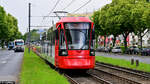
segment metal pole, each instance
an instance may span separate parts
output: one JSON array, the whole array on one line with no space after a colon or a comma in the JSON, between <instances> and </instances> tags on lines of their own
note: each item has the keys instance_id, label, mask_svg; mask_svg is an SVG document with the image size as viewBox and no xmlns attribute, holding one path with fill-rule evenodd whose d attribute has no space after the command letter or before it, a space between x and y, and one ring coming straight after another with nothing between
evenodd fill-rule
<instances>
[{"instance_id":1,"label":"metal pole","mask_svg":"<svg viewBox=\"0 0 150 84\"><path fill-rule=\"evenodd\" d=\"M30 41L31 37L30 32L30 22L31 18L30 20L31 16L31 3L29 3L29 17L28 18L29 22L28 20L29 24L28 22L29 26L28 24L29 28L29 48L28 52L30 53Z\"/></svg>"}]
</instances>

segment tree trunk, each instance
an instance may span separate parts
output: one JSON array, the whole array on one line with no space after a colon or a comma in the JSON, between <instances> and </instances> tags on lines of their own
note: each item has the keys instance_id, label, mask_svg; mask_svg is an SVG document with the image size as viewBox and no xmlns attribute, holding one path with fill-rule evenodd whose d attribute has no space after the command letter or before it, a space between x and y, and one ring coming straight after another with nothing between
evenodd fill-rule
<instances>
[{"instance_id":1,"label":"tree trunk","mask_svg":"<svg viewBox=\"0 0 150 84\"><path fill-rule=\"evenodd\" d=\"M142 56L142 33L140 31L140 53Z\"/></svg>"},{"instance_id":2,"label":"tree trunk","mask_svg":"<svg viewBox=\"0 0 150 84\"><path fill-rule=\"evenodd\" d=\"M106 36L104 36L104 47L106 47Z\"/></svg>"},{"instance_id":3,"label":"tree trunk","mask_svg":"<svg viewBox=\"0 0 150 84\"><path fill-rule=\"evenodd\" d=\"M124 39L124 45L125 49L124 54L127 50L127 41L126 41L128 34L124 34L126 35L123 35Z\"/></svg>"},{"instance_id":4,"label":"tree trunk","mask_svg":"<svg viewBox=\"0 0 150 84\"><path fill-rule=\"evenodd\" d=\"M96 42L96 48L99 46L98 41L98 35L95 34Z\"/></svg>"},{"instance_id":5,"label":"tree trunk","mask_svg":"<svg viewBox=\"0 0 150 84\"><path fill-rule=\"evenodd\" d=\"M116 38L116 36L114 36L113 43L113 48L115 46Z\"/></svg>"},{"instance_id":6,"label":"tree trunk","mask_svg":"<svg viewBox=\"0 0 150 84\"><path fill-rule=\"evenodd\" d=\"M142 56L142 51L143 45L142 47L143 42L142 44L142 39L145 35L147 33L150 31L148 28L146 32L143 32L143 36L142 33L142 29L139 33L140 41L140 53Z\"/></svg>"},{"instance_id":7,"label":"tree trunk","mask_svg":"<svg viewBox=\"0 0 150 84\"><path fill-rule=\"evenodd\" d=\"M125 51L126 53L127 48L127 44L126 37L124 37L124 41Z\"/></svg>"},{"instance_id":8,"label":"tree trunk","mask_svg":"<svg viewBox=\"0 0 150 84\"><path fill-rule=\"evenodd\" d=\"M4 48L4 40L1 40L1 47Z\"/></svg>"}]
</instances>

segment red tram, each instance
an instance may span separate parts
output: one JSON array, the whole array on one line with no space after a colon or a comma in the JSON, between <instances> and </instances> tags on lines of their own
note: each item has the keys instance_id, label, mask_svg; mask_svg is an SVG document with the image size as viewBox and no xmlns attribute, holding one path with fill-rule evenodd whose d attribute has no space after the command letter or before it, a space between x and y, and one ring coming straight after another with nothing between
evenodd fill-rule
<instances>
[{"instance_id":1,"label":"red tram","mask_svg":"<svg viewBox=\"0 0 150 84\"><path fill-rule=\"evenodd\" d=\"M42 49L41 47L42 54L41 54L44 59L45 59L55 66L55 67L63 69L90 69L94 68L95 64L95 60L94 41L94 29L93 22L91 22L91 20L85 17L64 17L58 22L57 22L55 26L50 28L48 31L47 36L47 40L43 40L42 43Z\"/></svg>"}]
</instances>

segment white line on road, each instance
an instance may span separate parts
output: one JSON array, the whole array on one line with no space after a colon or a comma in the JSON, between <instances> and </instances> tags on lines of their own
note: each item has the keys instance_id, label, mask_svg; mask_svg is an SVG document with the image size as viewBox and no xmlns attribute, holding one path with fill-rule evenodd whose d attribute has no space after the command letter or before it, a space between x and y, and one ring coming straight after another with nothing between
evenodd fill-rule
<instances>
[{"instance_id":1,"label":"white line on road","mask_svg":"<svg viewBox=\"0 0 150 84\"><path fill-rule=\"evenodd\" d=\"M3 64L7 63L7 61L3 61L0 63L4 63Z\"/></svg>"}]
</instances>

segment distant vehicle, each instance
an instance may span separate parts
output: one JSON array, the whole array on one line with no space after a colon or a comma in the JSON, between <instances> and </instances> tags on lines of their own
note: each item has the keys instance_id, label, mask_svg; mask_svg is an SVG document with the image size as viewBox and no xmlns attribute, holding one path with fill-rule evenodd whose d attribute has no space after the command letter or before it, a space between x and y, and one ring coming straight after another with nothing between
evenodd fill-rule
<instances>
[{"instance_id":1,"label":"distant vehicle","mask_svg":"<svg viewBox=\"0 0 150 84\"><path fill-rule=\"evenodd\" d=\"M146 56L150 55L150 48L143 48L141 52L141 54Z\"/></svg>"},{"instance_id":2,"label":"distant vehicle","mask_svg":"<svg viewBox=\"0 0 150 84\"><path fill-rule=\"evenodd\" d=\"M111 52L111 48L109 47L105 47L104 50L104 52L108 52L106 53Z\"/></svg>"},{"instance_id":3,"label":"distant vehicle","mask_svg":"<svg viewBox=\"0 0 150 84\"><path fill-rule=\"evenodd\" d=\"M9 44L8 42L8 50L10 50L14 49L14 42L10 42Z\"/></svg>"},{"instance_id":4,"label":"distant vehicle","mask_svg":"<svg viewBox=\"0 0 150 84\"><path fill-rule=\"evenodd\" d=\"M15 53L16 51L20 51L24 52L24 40L20 39L18 39L14 41L14 49Z\"/></svg>"},{"instance_id":5,"label":"distant vehicle","mask_svg":"<svg viewBox=\"0 0 150 84\"><path fill-rule=\"evenodd\" d=\"M113 53L121 53L121 48L119 47L114 47L112 50Z\"/></svg>"},{"instance_id":6,"label":"distant vehicle","mask_svg":"<svg viewBox=\"0 0 150 84\"><path fill-rule=\"evenodd\" d=\"M134 47L133 50L134 55L135 54L139 54L140 50L138 47Z\"/></svg>"},{"instance_id":7,"label":"distant vehicle","mask_svg":"<svg viewBox=\"0 0 150 84\"><path fill-rule=\"evenodd\" d=\"M150 48L147 48L147 55L150 56Z\"/></svg>"},{"instance_id":8,"label":"distant vehicle","mask_svg":"<svg viewBox=\"0 0 150 84\"><path fill-rule=\"evenodd\" d=\"M135 46L132 46L128 48L127 51L128 54L138 54L139 52L139 48Z\"/></svg>"},{"instance_id":9,"label":"distant vehicle","mask_svg":"<svg viewBox=\"0 0 150 84\"><path fill-rule=\"evenodd\" d=\"M96 49L97 52L101 52L104 51L104 47L100 46Z\"/></svg>"}]
</instances>

